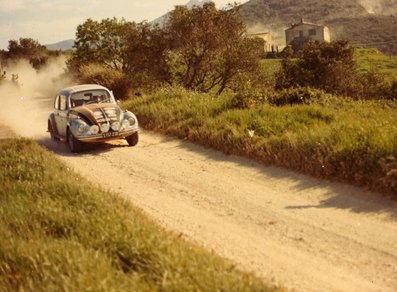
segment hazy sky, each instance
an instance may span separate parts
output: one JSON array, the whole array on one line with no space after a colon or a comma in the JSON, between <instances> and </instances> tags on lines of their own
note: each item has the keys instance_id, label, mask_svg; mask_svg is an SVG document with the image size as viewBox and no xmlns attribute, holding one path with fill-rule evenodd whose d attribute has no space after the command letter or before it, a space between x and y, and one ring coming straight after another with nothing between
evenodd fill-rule
<instances>
[{"instance_id":1,"label":"hazy sky","mask_svg":"<svg viewBox=\"0 0 397 292\"><path fill-rule=\"evenodd\" d=\"M82 24L86 19L91 18L95 20L100 20L113 17L124 18L129 21L140 22L144 20L151 21L172 10L175 5L179 5L186 4L190 0L0 0L0 49L7 49L8 45L8 41L12 39L17 40L21 37L34 39L45 45L68 39L74 39L77 25ZM230 2L235 2L230 0L214 0L219 8ZM243 4L246 0L236 1Z\"/></svg>"}]
</instances>

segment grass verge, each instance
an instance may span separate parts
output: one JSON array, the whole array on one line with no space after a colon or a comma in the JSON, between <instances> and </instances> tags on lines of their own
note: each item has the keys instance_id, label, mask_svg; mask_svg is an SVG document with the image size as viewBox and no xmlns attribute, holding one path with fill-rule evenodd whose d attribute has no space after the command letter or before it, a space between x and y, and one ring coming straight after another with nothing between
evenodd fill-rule
<instances>
[{"instance_id":1,"label":"grass verge","mask_svg":"<svg viewBox=\"0 0 397 292\"><path fill-rule=\"evenodd\" d=\"M342 181L366 187L379 191L397 194L397 103L384 101L354 101L325 94L310 104L279 106L263 103L248 109L235 109L231 97L226 95L218 97L172 88L164 88L151 95L125 101L123 106L131 109L136 112L142 126L149 129L172 135L220 150L226 153L246 156L263 162L292 169L319 177Z\"/></svg>"},{"instance_id":2,"label":"grass verge","mask_svg":"<svg viewBox=\"0 0 397 292\"><path fill-rule=\"evenodd\" d=\"M174 291L257 291L274 290L252 275L238 271L232 264L220 258L186 242L163 230L139 211L115 196L89 184L59 161L50 153L30 140L22 139L0 140L0 291L151 291L155 290Z\"/></svg>"},{"instance_id":3,"label":"grass verge","mask_svg":"<svg viewBox=\"0 0 397 292\"><path fill-rule=\"evenodd\" d=\"M379 52L377 49L362 49L355 49L355 59L358 65L361 72L367 72L372 71L377 72L383 75L387 81L391 82L396 80L397 72L397 56L388 56Z\"/></svg>"}]
</instances>

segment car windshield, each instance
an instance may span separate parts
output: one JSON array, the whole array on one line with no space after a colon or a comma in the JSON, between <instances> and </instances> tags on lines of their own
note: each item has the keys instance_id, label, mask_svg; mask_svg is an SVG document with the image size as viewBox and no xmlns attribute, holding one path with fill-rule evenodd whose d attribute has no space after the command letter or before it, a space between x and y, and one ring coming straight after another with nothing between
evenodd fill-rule
<instances>
[{"instance_id":1,"label":"car windshield","mask_svg":"<svg viewBox=\"0 0 397 292\"><path fill-rule=\"evenodd\" d=\"M71 95L70 102L72 108L75 107L93 103L113 103L113 100L107 91L102 89L94 89L96 90L91 90L79 92L74 93Z\"/></svg>"}]
</instances>

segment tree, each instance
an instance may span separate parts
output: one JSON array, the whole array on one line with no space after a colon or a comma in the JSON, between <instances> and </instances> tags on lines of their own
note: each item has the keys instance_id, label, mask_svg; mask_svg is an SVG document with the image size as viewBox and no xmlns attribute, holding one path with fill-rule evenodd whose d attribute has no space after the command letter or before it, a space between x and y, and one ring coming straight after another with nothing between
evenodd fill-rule
<instances>
[{"instance_id":1,"label":"tree","mask_svg":"<svg viewBox=\"0 0 397 292\"><path fill-rule=\"evenodd\" d=\"M19 41L15 40L9 40L8 51L6 54L6 59L27 59L34 68L38 69L47 62L50 53L45 46L42 45L37 41L30 38L20 38Z\"/></svg>"},{"instance_id":2,"label":"tree","mask_svg":"<svg viewBox=\"0 0 397 292\"><path fill-rule=\"evenodd\" d=\"M195 6L190 10L185 6L177 6L171 13L165 28L165 34L170 47L167 53L170 73L174 81L189 89L194 89L206 92L216 88L219 94L228 86L239 73L253 71L257 65L261 50L257 40L245 37L245 27L238 13L237 9L217 10L213 2L209 2L200 7Z\"/></svg>"},{"instance_id":3,"label":"tree","mask_svg":"<svg viewBox=\"0 0 397 292\"><path fill-rule=\"evenodd\" d=\"M132 84L139 87L145 84L156 85L154 84L170 83L169 71L167 65L166 56L169 46L162 29L157 26L154 27L146 22L143 22L138 24L132 29L128 31L126 39L127 43L126 47L126 60L125 73L131 77Z\"/></svg>"},{"instance_id":4,"label":"tree","mask_svg":"<svg viewBox=\"0 0 397 292\"><path fill-rule=\"evenodd\" d=\"M97 63L106 68L121 71L125 68L125 62L126 36L129 31L135 29L135 23L122 20L118 21L115 17L111 19L105 19L100 22L88 19L82 24L77 27L75 44L74 45L75 50L68 64L69 69L74 73L78 72L80 67L90 65L88 64Z\"/></svg>"},{"instance_id":5,"label":"tree","mask_svg":"<svg viewBox=\"0 0 397 292\"><path fill-rule=\"evenodd\" d=\"M320 44L310 40L303 48L298 58L295 60L288 57L283 59L281 69L277 76L276 87L277 89L301 86L307 86L322 89L328 92L349 95L356 89L352 88L357 85L357 67L354 58L354 48L350 46L347 41L338 41L329 43L325 42Z\"/></svg>"}]
</instances>

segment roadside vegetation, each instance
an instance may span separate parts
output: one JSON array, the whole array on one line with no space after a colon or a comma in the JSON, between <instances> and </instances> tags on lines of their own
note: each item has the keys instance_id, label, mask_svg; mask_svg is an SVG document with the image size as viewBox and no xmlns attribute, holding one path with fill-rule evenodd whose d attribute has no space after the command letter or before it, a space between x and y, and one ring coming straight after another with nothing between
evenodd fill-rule
<instances>
[{"instance_id":1,"label":"roadside vegetation","mask_svg":"<svg viewBox=\"0 0 397 292\"><path fill-rule=\"evenodd\" d=\"M193 141L205 146L214 148L229 154L235 154L249 157L261 162L289 168L318 177L342 181L381 191L397 194L397 106L396 102L374 101L357 101L350 99L345 99L313 89L293 89L280 92L267 101L248 108L236 108L235 96L223 95L215 98L211 95L192 92L179 88L166 88L152 94L124 101L123 106L133 109L139 116L141 125L146 128Z\"/></svg>"},{"instance_id":2,"label":"roadside vegetation","mask_svg":"<svg viewBox=\"0 0 397 292\"><path fill-rule=\"evenodd\" d=\"M202 7L194 7L190 10L183 6L176 6L163 27L125 21L114 18L100 21L89 19L77 27L75 46L68 61L68 71L78 83L100 83L112 89L118 99L125 101L125 106L137 113L142 126L192 140L225 152L251 157L269 164L274 164L329 179L343 181L390 193L397 194L397 130L396 126L397 72L395 57L385 56L373 50L356 48L343 40L320 44L310 41L298 52L289 47L280 54L280 59L263 59L263 42L246 36L245 28L237 9L216 10L214 3L207 3Z\"/></svg>"},{"instance_id":3,"label":"roadside vegetation","mask_svg":"<svg viewBox=\"0 0 397 292\"><path fill-rule=\"evenodd\" d=\"M277 288L267 286L260 280L249 274L240 272L234 265L165 231L128 203L114 195L91 185L48 152L31 140L22 139L0 140L0 239L0 291L7 291L183 291L273 291Z\"/></svg>"},{"instance_id":4,"label":"roadside vegetation","mask_svg":"<svg viewBox=\"0 0 397 292\"><path fill-rule=\"evenodd\" d=\"M376 49L357 48L355 51L355 59L358 65L360 71L365 72L376 72L381 75L383 75L386 80L392 82L397 78L397 55L387 55L383 54Z\"/></svg>"},{"instance_id":5,"label":"roadside vegetation","mask_svg":"<svg viewBox=\"0 0 397 292\"><path fill-rule=\"evenodd\" d=\"M281 59L263 60L262 41L246 37L244 25L235 9L217 10L212 2L190 10L182 6L175 7L164 27L113 19L98 21L88 19L77 27L75 49L68 53L68 73L78 83L99 83L110 88L126 107L136 112L141 125L145 128L176 136L231 154L241 155L269 164L285 167L323 178L346 182L383 192L397 195L397 85L395 59L367 50L357 50L345 41L322 44L309 42L300 52L285 50ZM270 288L251 275L239 272L233 265L164 231L140 212L111 194L90 185L30 139L0 141L0 290L73 290L117 290L265 291ZM52 57L61 53L49 51L31 38L9 42L8 51L0 51L0 82L18 82L18 75L9 76L3 68L10 62L25 58L38 71Z\"/></svg>"}]
</instances>

